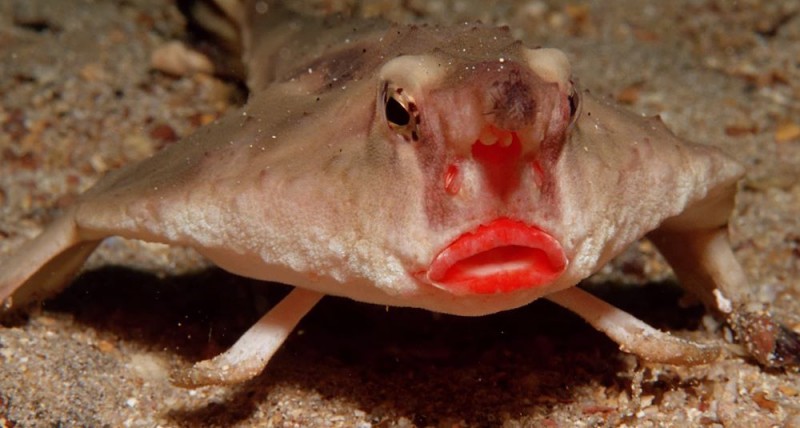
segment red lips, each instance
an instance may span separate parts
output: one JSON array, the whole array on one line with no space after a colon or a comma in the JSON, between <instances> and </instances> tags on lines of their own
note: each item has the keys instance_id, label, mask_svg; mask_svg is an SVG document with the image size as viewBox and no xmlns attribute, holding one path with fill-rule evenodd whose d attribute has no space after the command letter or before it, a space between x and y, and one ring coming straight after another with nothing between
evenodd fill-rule
<instances>
[{"instance_id":1,"label":"red lips","mask_svg":"<svg viewBox=\"0 0 800 428\"><path fill-rule=\"evenodd\" d=\"M431 263L427 272L427 279L436 286L456 294L485 294L504 293L547 284L557 278L566 269L567 259L559 242L550 235L538 228L507 218L499 218L459 237L438 254Z\"/></svg>"}]
</instances>

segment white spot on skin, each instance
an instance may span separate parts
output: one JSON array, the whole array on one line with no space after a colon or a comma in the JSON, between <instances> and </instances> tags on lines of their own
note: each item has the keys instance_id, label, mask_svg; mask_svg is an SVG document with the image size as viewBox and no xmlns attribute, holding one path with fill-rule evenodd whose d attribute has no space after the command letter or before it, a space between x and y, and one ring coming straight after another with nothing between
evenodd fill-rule
<instances>
[{"instance_id":1,"label":"white spot on skin","mask_svg":"<svg viewBox=\"0 0 800 428\"><path fill-rule=\"evenodd\" d=\"M716 287L713 291L713 294L716 300L717 306L720 311L724 313L732 313L732 305L731 301L724 296Z\"/></svg>"}]
</instances>

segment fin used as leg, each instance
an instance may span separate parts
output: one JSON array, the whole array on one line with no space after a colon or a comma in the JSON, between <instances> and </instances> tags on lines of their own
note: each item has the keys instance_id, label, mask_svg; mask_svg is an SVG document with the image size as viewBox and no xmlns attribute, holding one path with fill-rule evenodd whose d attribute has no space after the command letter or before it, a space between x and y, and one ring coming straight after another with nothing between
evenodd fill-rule
<instances>
[{"instance_id":1,"label":"fin used as leg","mask_svg":"<svg viewBox=\"0 0 800 428\"><path fill-rule=\"evenodd\" d=\"M234 345L225 352L211 359L198 362L189 371L172 373L172 383L182 387L193 388L209 385L221 385L241 383L254 377L260 373L306 313L324 296L317 292L296 288L276 306L264 315L260 320L244 333Z\"/></svg>"},{"instance_id":2,"label":"fin used as leg","mask_svg":"<svg viewBox=\"0 0 800 428\"><path fill-rule=\"evenodd\" d=\"M622 350L636 355L646 361L682 365L696 365L710 363L719 357L721 348L713 344L704 344L688 341L658 330L631 315L576 287L573 287L548 295L547 299L577 314L594 327L606 334L619 345Z\"/></svg>"},{"instance_id":3,"label":"fin used as leg","mask_svg":"<svg viewBox=\"0 0 800 428\"><path fill-rule=\"evenodd\" d=\"M242 52L242 27L245 21L245 11L246 5L244 0L178 0L177 5L186 18L190 44L192 49L187 48L184 44L176 41L166 44L154 52L151 60L156 68L175 74L182 75L198 71L215 74L227 78L243 81L245 77L245 69L241 62Z\"/></svg>"},{"instance_id":4,"label":"fin used as leg","mask_svg":"<svg viewBox=\"0 0 800 428\"><path fill-rule=\"evenodd\" d=\"M177 6L186 17L190 28L202 31L208 35L212 36L229 49L236 52L241 49L240 31L245 20L246 2L242 0L178 0Z\"/></svg>"},{"instance_id":5,"label":"fin used as leg","mask_svg":"<svg viewBox=\"0 0 800 428\"><path fill-rule=\"evenodd\" d=\"M42 234L18 248L9 256L0 261L0 299L5 309L21 308L32 302L45 299L57 293L69 283L101 240L84 240L79 234L75 219L75 210L70 210L47 227Z\"/></svg>"},{"instance_id":6,"label":"fin used as leg","mask_svg":"<svg viewBox=\"0 0 800 428\"><path fill-rule=\"evenodd\" d=\"M738 340L755 360L765 367L800 366L800 335L777 322L768 309L751 303L748 294L748 281L731 248L726 227L709 229L676 231L660 229L650 234L650 238L671 265L682 286L699 297L707 307L722 315L735 333Z\"/></svg>"}]
</instances>

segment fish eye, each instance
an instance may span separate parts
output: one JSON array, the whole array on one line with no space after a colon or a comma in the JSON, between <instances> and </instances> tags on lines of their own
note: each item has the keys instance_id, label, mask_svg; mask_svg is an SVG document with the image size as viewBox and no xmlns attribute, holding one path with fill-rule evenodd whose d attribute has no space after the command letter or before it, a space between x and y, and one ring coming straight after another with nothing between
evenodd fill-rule
<instances>
[{"instance_id":1,"label":"fish eye","mask_svg":"<svg viewBox=\"0 0 800 428\"><path fill-rule=\"evenodd\" d=\"M407 126L410 122L411 117L409 112L406 107L401 104L402 103L393 97L388 97L388 98L385 104L385 114L387 121L396 126L401 127Z\"/></svg>"},{"instance_id":2,"label":"fish eye","mask_svg":"<svg viewBox=\"0 0 800 428\"><path fill-rule=\"evenodd\" d=\"M403 88L387 82L383 85L381 100L382 99L384 116L388 127L397 134L401 136L407 141L418 141L419 137L417 129L420 122L419 112L416 104L413 99Z\"/></svg>"},{"instance_id":3,"label":"fish eye","mask_svg":"<svg viewBox=\"0 0 800 428\"><path fill-rule=\"evenodd\" d=\"M570 127L576 122L580 112L581 104L580 95L578 90L573 86L568 97L568 100L570 112Z\"/></svg>"}]
</instances>

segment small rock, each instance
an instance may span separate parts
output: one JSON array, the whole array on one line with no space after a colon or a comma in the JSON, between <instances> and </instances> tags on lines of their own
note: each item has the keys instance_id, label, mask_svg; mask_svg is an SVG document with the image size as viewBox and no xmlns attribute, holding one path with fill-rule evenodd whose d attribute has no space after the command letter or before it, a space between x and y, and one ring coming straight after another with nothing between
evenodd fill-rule
<instances>
[{"instance_id":1,"label":"small rock","mask_svg":"<svg viewBox=\"0 0 800 428\"><path fill-rule=\"evenodd\" d=\"M785 122L779 125L775 132L775 138L776 142L780 143L787 142L793 140L800 139L800 124L792 122Z\"/></svg>"},{"instance_id":2,"label":"small rock","mask_svg":"<svg viewBox=\"0 0 800 428\"><path fill-rule=\"evenodd\" d=\"M153 52L151 56L151 67L168 74L179 76L186 76L197 73L213 74L214 68L212 62L204 55L190 49L180 41L172 41L165 44Z\"/></svg>"}]
</instances>

